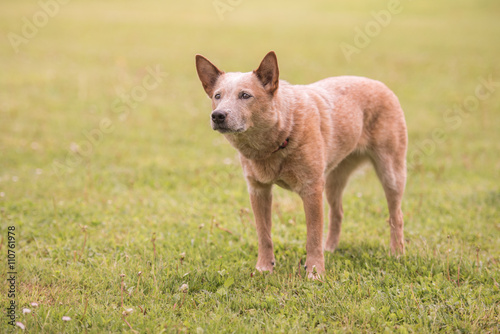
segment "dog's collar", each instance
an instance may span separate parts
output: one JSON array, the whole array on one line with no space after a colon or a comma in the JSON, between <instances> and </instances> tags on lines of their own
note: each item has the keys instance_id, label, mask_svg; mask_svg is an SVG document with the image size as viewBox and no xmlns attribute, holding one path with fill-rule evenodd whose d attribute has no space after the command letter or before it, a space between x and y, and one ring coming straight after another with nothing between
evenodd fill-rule
<instances>
[{"instance_id":1,"label":"dog's collar","mask_svg":"<svg viewBox=\"0 0 500 334\"><path fill-rule=\"evenodd\" d=\"M286 148L289 142L289 138L286 138L284 142L274 151L272 152L274 153L282 149Z\"/></svg>"}]
</instances>

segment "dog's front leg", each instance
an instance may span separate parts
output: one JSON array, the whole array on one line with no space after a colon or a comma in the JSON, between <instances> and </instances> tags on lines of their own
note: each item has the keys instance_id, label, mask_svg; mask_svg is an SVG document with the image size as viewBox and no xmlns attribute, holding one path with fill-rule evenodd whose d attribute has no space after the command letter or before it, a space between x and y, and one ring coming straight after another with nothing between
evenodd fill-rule
<instances>
[{"instance_id":1,"label":"dog's front leg","mask_svg":"<svg viewBox=\"0 0 500 334\"><path fill-rule=\"evenodd\" d=\"M324 259L322 242L323 230L323 187L318 186L315 190L306 192L300 195L303 201L306 219L307 233L306 250L307 254L305 266L309 278L317 278L324 273L325 269L324 264Z\"/></svg>"},{"instance_id":2,"label":"dog's front leg","mask_svg":"<svg viewBox=\"0 0 500 334\"><path fill-rule=\"evenodd\" d=\"M268 185L255 182L248 180L248 186L251 203L255 218L255 222L258 236L258 260L255 268L260 271L267 271L272 272L275 262L272 239L271 238L272 217L271 213L272 203L272 185Z\"/></svg>"}]
</instances>

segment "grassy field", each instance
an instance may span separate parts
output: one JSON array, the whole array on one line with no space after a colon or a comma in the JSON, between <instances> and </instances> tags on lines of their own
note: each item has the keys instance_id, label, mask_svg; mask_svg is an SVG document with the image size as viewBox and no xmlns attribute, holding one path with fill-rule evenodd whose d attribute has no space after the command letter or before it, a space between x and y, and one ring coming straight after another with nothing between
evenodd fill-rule
<instances>
[{"instance_id":1,"label":"grassy field","mask_svg":"<svg viewBox=\"0 0 500 334\"><path fill-rule=\"evenodd\" d=\"M500 26L498 1L405 1L393 8L388 1L367 1L339 4L329 1L184 1L74 0L64 4L49 1L3 1L0 6L0 171L1 333L22 331L10 325L6 310L15 299L17 320L31 333L113 333L117 332L174 333L264 332L269 333L344 332L471 332L500 333ZM345 220L339 250L326 256L327 274L320 282L304 279L305 221L299 196L276 188L273 209L273 235L277 264L274 275L256 273L257 239L246 188L235 150L209 127L210 106L194 69L194 54L201 53L227 71L251 71L270 49L277 52L282 79L299 84L348 73L382 80L397 93L405 111L409 134L409 175L403 208L406 223L407 255L398 259L389 256L389 231L384 194L374 173L369 167L354 175L344 195ZM15 270L15 298L9 297L11 270ZM8 268L8 248L15 251L14 267Z\"/></svg>"}]
</instances>

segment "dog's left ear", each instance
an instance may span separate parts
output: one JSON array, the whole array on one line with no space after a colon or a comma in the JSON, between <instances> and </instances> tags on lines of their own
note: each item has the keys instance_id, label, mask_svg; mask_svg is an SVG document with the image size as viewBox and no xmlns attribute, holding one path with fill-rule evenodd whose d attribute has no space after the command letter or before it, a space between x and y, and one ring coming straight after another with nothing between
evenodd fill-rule
<instances>
[{"instance_id":1,"label":"dog's left ear","mask_svg":"<svg viewBox=\"0 0 500 334\"><path fill-rule=\"evenodd\" d=\"M278 66L277 57L274 51L271 51L265 56L260 65L258 69L253 71L253 72L259 79L263 85L266 90L272 95L273 95L278 88L279 84L279 70Z\"/></svg>"}]
</instances>

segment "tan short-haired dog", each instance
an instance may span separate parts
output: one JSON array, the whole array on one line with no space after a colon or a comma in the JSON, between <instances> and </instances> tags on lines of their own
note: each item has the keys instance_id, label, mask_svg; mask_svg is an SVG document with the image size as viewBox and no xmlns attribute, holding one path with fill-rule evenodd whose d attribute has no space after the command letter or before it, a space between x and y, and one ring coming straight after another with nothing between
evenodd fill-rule
<instances>
[{"instance_id":1,"label":"tan short-haired dog","mask_svg":"<svg viewBox=\"0 0 500 334\"><path fill-rule=\"evenodd\" d=\"M224 73L200 54L195 57L198 75L206 92L212 101L211 126L222 134L239 151L241 163L248 187L258 235L258 257L256 268L260 271L272 271L275 264L271 234L272 185L276 184L299 194L303 201L307 225L306 260L305 267L311 278L324 273L323 236L323 190L325 190L330 209L329 230L324 249L334 251L339 242L343 213L341 196L349 176L363 161L370 161L373 165L385 191L390 217L389 222L391 233L391 251L395 254L404 253L403 218L401 204L406 178L407 131L403 112L396 95L381 82L361 77L345 76L328 78L309 85L292 85L280 79L276 54L272 51L265 56L257 70L246 73Z\"/></svg>"}]
</instances>

